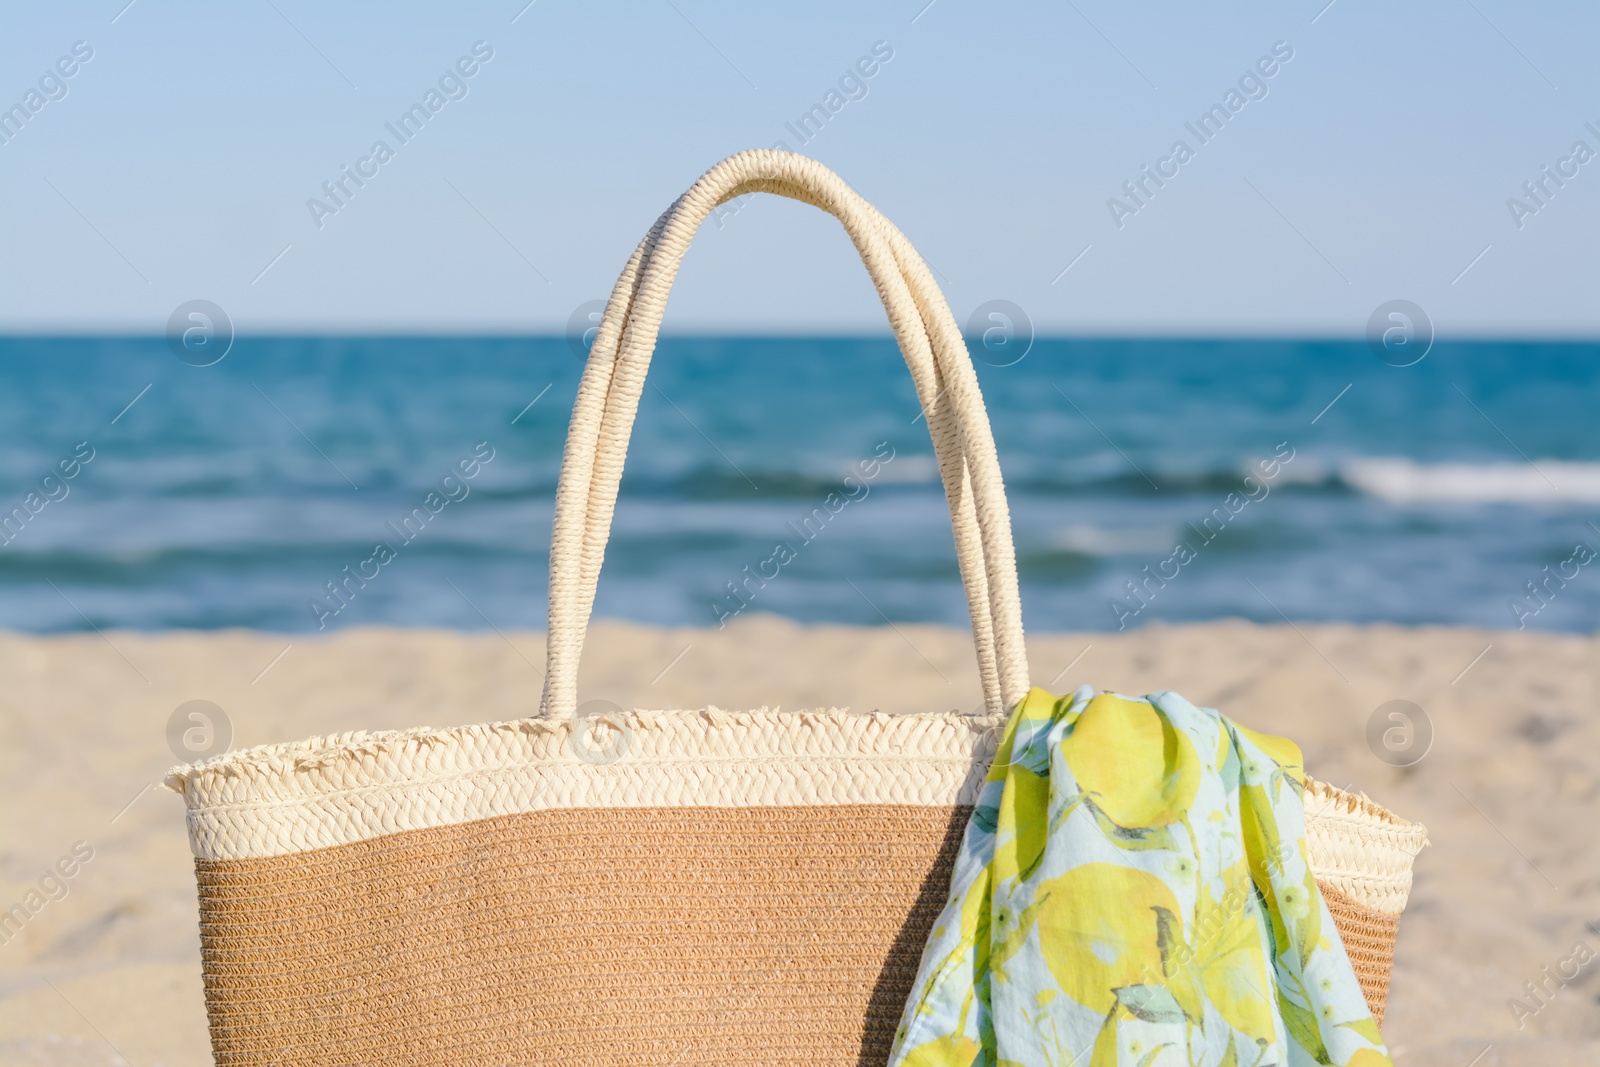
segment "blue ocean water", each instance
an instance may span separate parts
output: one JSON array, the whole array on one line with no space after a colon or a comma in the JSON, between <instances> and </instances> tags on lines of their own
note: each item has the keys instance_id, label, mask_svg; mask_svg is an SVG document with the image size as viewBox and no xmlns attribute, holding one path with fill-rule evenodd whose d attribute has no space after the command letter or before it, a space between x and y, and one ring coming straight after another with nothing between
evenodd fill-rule
<instances>
[{"instance_id":1,"label":"blue ocean water","mask_svg":"<svg viewBox=\"0 0 1600 1067\"><path fill-rule=\"evenodd\" d=\"M1600 344L1441 342L1416 366L1392 367L1358 341L1039 340L1019 363L979 368L1010 494L1028 627L1105 629L1216 618L1373 621L1584 631L1600 630L1600 567L1584 557L1600 548ZM243 338L213 367L180 363L162 339L15 338L0 340L0 542L0 627L25 631L248 627L295 632L358 625L543 628L552 496L581 359L559 338ZM644 394L596 614L660 624L709 625L745 610L859 624L967 621L942 494L912 386L891 338L666 338Z\"/></svg>"}]
</instances>

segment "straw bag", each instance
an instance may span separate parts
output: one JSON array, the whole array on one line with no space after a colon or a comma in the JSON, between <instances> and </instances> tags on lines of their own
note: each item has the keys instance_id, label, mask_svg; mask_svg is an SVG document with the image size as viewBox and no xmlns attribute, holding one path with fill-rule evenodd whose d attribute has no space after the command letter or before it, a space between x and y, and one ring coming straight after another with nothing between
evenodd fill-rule
<instances>
[{"instance_id":1,"label":"straw bag","mask_svg":"<svg viewBox=\"0 0 1600 1067\"><path fill-rule=\"evenodd\" d=\"M949 889L950 867L1006 714L1029 689L1009 519L994 444L964 341L925 265L900 232L824 166L790 153L751 150L716 165L666 211L632 255L611 296L577 395L559 482L550 568L548 667L541 716L510 723L330 737L242 751L173 770L167 782L184 796L198 879L205 991L215 1058L219 1065L450 1064L866 1064L884 1062L927 935ZM594 718L577 705L576 677L630 432L670 286L697 226L718 203L758 190L805 201L838 217L869 270L914 379L938 455L973 626L986 712L637 711ZM1376 1014L1383 1008L1395 930L1423 833L1365 799L1314 783L1307 791L1311 860Z\"/></svg>"}]
</instances>

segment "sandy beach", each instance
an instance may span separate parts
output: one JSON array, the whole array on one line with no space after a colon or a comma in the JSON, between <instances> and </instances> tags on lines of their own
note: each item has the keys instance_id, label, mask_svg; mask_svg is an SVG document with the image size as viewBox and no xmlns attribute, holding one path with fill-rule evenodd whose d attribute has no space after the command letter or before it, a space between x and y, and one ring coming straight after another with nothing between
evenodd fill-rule
<instances>
[{"instance_id":1,"label":"sandy beach","mask_svg":"<svg viewBox=\"0 0 1600 1067\"><path fill-rule=\"evenodd\" d=\"M1250 726L1297 739L1312 773L1338 786L1363 790L1431 831L1402 928L1385 1032L1397 1062L1411 1065L1592 1064L1600 1061L1600 863L1596 862L1594 813L1600 798L1600 642L1590 637L1345 625L1262 626L1225 622L1114 634L1032 635L1029 644L1034 682L1059 693L1083 683L1135 694L1173 688ZM191 699L211 700L227 713L235 748L345 730L447 725L521 717L536 710L543 659L542 635L367 629L323 639L249 632L0 637L0 717L8 812L0 855L0 902L29 910L29 920L0 947L0 1064L208 1064L192 869L179 799L155 784L174 761L166 731L173 709ZM968 634L953 629L804 627L772 617L746 617L721 632L598 623L591 632L580 692L641 707L849 705L894 710L974 708L980 703ZM1406 769L1387 765L1368 748L1366 723L1376 707L1400 698L1424 708L1435 734L1424 758ZM1534 1000L1524 983L1546 987Z\"/></svg>"}]
</instances>

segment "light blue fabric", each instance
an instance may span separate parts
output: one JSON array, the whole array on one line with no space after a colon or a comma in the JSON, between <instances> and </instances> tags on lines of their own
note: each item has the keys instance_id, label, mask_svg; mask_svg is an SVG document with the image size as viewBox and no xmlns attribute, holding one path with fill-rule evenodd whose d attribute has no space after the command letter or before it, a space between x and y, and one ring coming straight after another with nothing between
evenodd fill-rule
<instances>
[{"instance_id":1,"label":"light blue fabric","mask_svg":"<svg viewBox=\"0 0 1600 1067\"><path fill-rule=\"evenodd\" d=\"M1211 1067L1392 1066L1306 856L1300 750L1282 738L1258 735L1168 692L1134 700L1085 688L1059 699L1036 688L1014 712L963 842L947 904L930 937L892 1052L890 1067Z\"/></svg>"}]
</instances>

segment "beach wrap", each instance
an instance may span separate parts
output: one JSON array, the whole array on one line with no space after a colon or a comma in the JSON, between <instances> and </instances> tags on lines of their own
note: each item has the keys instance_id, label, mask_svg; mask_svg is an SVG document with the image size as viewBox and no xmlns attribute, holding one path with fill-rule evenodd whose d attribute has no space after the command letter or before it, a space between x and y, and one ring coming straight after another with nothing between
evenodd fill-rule
<instances>
[{"instance_id":1,"label":"beach wrap","mask_svg":"<svg viewBox=\"0 0 1600 1067\"><path fill-rule=\"evenodd\" d=\"M1034 688L1010 718L961 846L947 903L932 930L895 1041L890 1067L1005 1064L1020 1067L1297 1067L1303 1063L1373 1067L1392 1064L1307 858L1300 749L1283 738L1259 735L1169 692L1133 699L1084 687L1064 698Z\"/></svg>"}]
</instances>

